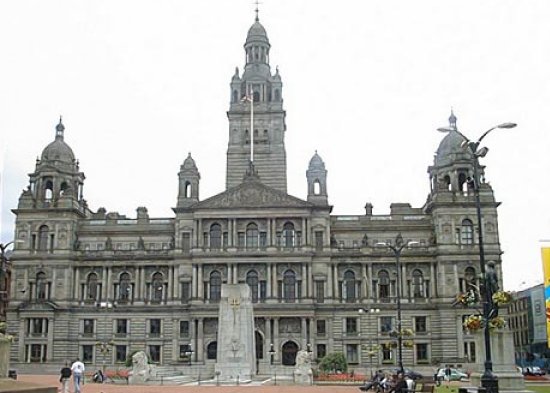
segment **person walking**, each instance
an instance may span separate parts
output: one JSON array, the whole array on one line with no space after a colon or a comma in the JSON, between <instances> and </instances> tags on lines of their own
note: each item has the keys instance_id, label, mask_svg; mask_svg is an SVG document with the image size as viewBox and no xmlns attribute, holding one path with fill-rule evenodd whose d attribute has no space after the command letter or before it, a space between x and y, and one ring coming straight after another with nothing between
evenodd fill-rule
<instances>
[{"instance_id":1,"label":"person walking","mask_svg":"<svg viewBox=\"0 0 550 393\"><path fill-rule=\"evenodd\" d=\"M447 385L450 385L450 382L452 373L451 369L449 365L446 365L445 372L444 371L445 379L446 383L447 381Z\"/></svg>"},{"instance_id":2,"label":"person walking","mask_svg":"<svg viewBox=\"0 0 550 393\"><path fill-rule=\"evenodd\" d=\"M80 386L84 375L85 367L83 363L78 359L72 364L71 369L73 375L74 393L80 393Z\"/></svg>"},{"instance_id":3,"label":"person walking","mask_svg":"<svg viewBox=\"0 0 550 393\"><path fill-rule=\"evenodd\" d=\"M69 382L72 372L68 365L68 362L65 362L65 366L60 370L60 381L62 385L61 393L69 393Z\"/></svg>"}]
</instances>

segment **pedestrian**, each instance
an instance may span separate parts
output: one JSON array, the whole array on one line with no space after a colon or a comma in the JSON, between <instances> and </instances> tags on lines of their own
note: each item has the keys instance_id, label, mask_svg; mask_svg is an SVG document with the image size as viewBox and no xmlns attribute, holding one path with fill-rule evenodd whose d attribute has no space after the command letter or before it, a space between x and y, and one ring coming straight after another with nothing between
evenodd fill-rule
<instances>
[{"instance_id":1,"label":"pedestrian","mask_svg":"<svg viewBox=\"0 0 550 393\"><path fill-rule=\"evenodd\" d=\"M60 370L60 381L62 385L61 392L64 393L69 393L69 381L72 373L71 369L68 365L68 364L67 360L64 367Z\"/></svg>"},{"instance_id":2,"label":"pedestrian","mask_svg":"<svg viewBox=\"0 0 550 393\"><path fill-rule=\"evenodd\" d=\"M450 383L451 377L452 372L450 366L448 365L446 365L445 372L444 371L445 379L446 383L447 381L447 385L451 384Z\"/></svg>"},{"instance_id":3,"label":"pedestrian","mask_svg":"<svg viewBox=\"0 0 550 393\"><path fill-rule=\"evenodd\" d=\"M403 374L399 372L395 385L390 389L390 393L407 393L408 391L408 386Z\"/></svg>"},{"instance_id":4,"label":"pedestrian","mask_svg":"<svg viewBox=\"0 0 550 393\"><path fill-rule=\"evenodd\" d=\"M77 358L75 362L72 364L71 369L73 375L74 393L80 393L80 386L82 382L84 375L85 368L83 363Z\"/></svg>"}]
</instances>

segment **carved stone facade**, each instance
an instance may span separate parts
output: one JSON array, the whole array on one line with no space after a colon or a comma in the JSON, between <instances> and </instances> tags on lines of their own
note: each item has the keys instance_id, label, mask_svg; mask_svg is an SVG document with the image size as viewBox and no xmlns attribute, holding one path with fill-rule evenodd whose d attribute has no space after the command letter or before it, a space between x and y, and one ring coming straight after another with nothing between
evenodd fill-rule
<instances>
[{"instance_id":1,"label":"carved stone facade","mask_svg":"<svg viewBox=\"0 0 550 393\"><path fill-rule=\"evenodd\" d=\"M452 363L475 370L482 368L482 346L477 336L464 333L461 320L472 311L452 307L456 294L479 279L479 260L475 199L463 180L473 175L471 158L463 153L459 134L451 131L442 141L433 165L428 168L431 184L425 205L416 209L404 203L392 203L390 215L372 215L372 205L367 202L364 216L333 216L328 201L326 165L316 152L307 169L308 198L302 199L287 194L281 75L271 73L267 55L270 47L263 27L256 19L246 40L247 62L244 74L232 77L229 117L227 190L201 201L199 195L200 174L192 156L186 157L178 175L179 191L173 217L151 218L144 207L138 207L135 219L101 208L93 212L81 195L85 179L70 147L64 142L64 124L57 124L55 141L45 149L16 208L16 248L13 254L12 298L8 312L9 331L17 334L10 353L13 366L22 370L29 363L41 362L55 370L68 359L79 357L93 369L105 362L108 367L119 367L133 351L145 350L152 363L186 368L186 373L213 374L216 361L218 303L222 284L249 284L255 319L255 355L259 373L293 373L297 351L311 349L314 361L331 352L343 352L354 369L366 368L370 361L368 343L387 344L390 330L396 326L397 287L401 285L403 328L412 329L414 346L403 350L405 366L431 372L435 365ZM490 184L481 182L481 193L486 259L495 261L498 277L501 270L501 251L498 235L497 205ZM397 276L395 255L380 243L394 242L398 233L417 244L401 254L401 270ZM249 135L250 103L241 103L241 97L252 89L259 134L252 144ZM371 359L375 368L397 364L395 347L385 346ZM97 343L113 343L108 355L98 352ZM254 147L254 164L250 164L251 143ZM359 309L380 311L358 313Z\"/></svg>"}]
</instances>

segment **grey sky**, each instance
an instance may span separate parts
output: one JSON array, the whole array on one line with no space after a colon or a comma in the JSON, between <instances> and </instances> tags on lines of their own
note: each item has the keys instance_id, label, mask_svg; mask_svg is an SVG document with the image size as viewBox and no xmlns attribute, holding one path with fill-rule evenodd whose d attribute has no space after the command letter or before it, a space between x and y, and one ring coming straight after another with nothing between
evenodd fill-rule
<instances>
[{"instance_id":1,"label":"grey sky","mask_svg":"<svg viewBox=\"0 0 550 393\"><path fill-rule=\"evenodd\" d=\"M345 0L338 1L264 0L260 7L260 20L267 30L271 45L271 66L280 66L288 128L286 137L289 194L306 198L305 169L316 149L327 165L329 201L337 214L363 214L365 202L372 202L377 215L387 213L391 202L409 202L415 207L423 206L429 191L427 169L443 135L435 130L446 125L452 105L461 131L473 138L497 123L511 121L520 124L516 129L495 131L485 141L490 150L482 164L487 165L486 176L502 204L499 211L505 286L510 290L542 281L539 239L549 239L550 222L547 173L550 168L548 107L550 103L550 33L548 1L426 1L393 0L383 1ZM13 237L13 209L43 148L54 139L54 128L60 114L64 116L66 142L72 147L86 176L84 195L93 211L100 207L134 217L137 206L146 206L152 216L170 217L177 198L177 173L188 152L192 153L201 174L201 199L224 190L228 124L229 83L236 66L243 69L245 36L254 18L252 0L170 1L166 0L44 1L13 0L0 3L0 31L3 60L0 64L0 143L2 242Z\"/></svg>"}]
</instances>

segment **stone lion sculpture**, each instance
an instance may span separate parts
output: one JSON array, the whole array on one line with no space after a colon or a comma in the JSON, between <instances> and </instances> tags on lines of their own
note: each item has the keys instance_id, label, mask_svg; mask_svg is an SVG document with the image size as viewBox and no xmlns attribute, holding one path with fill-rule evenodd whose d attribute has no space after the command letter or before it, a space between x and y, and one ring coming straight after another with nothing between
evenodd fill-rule
<instances>
[{"instance_id":1,"label":"stone lion sculpture","mask_svg":"<svg viewBox=\"0 0 550 393\"><path fill-rule=\"evenodd\" d=\"M150 375L151 367L148 363L147 354L143 351L137 351L132 357L132 369L129 375L129 384L138 384L143 383L149 379Z\"/></svg>"},{"instance_id":2,"label":"stone lion sculpture","mask_svg":"<svg viewBox=\"0 0 550 393\"><path fill-rule=\"evenodd\" d=\"M296 367L294 372L295 378L295 382L298 384L310 384L312 376L312 369L311 364L312 360L311 353L305 350L299 350L296 356Z\"/></svg>"}]
</instances>

